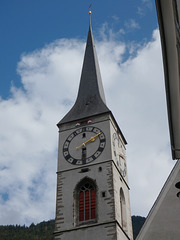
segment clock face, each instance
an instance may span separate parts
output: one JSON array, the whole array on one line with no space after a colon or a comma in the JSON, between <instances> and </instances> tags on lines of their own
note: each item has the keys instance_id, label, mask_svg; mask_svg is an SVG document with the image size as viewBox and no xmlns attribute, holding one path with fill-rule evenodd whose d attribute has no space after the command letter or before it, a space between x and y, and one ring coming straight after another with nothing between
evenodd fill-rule
<instances>
[{"instance_id":1,"label":"clock face","mask_svg":"<svg viewBox=\"0 0 180 240\"><path fill-rule=\"evenodd\" d=\"M102 130L96 127L90 126L85 127L79 128L70 134L65 141L63 147L63 155L66 160L70 163L72 164L81 165L89 163L96 159L96 158L100 156L104 149L106 144L106 140L105 135L102 131Z\"/></svg>"},{"instance_id":2,"label":"clock face","mask_svg":"<svg viewBox=\"0 0 180 240\"><path fill-rule=\"evenodd\" d=\"M122 176L125 177L126 175L126 167L125 156L122 144L120 139L117 133L114 133L113 136L113 150L116 163L116 164L119 169Z\"/></svg>"}]
</instances>

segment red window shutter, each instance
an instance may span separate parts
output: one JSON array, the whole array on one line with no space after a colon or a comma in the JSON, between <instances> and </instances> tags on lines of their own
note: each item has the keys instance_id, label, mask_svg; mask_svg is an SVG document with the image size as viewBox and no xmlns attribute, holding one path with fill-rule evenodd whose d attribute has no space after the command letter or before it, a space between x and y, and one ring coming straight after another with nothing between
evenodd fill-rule
<instances>
[{"instance_id":1,"label":"red window shutter","mask_svg":"<svg viewBox=\"0 0 180 240\"><path fill-rule=\"evenodd\" d=\"M95 191L93 188L91 191L91 219L95 219L96 218L95 214L96 216L95 205Z\"/></svg>"},{"instance_id":2,"label":"red window shutter","mask_svg":"<svg viewBox=\"0 0 180 240\"><path fill-rule=\"evenodd\" d=\"M90 210L89 207L90 203L89 202L89 190L85 191L85 220L89 220L90 218L90 217L89 214L90 216L89 211Z\"/></svg>"},{"instance_id":3,"label":"red window shutter","mask_svg":"<svg viewBox=\"0 0 180 240\"><path fill-rule=\"evenodd\" d=\"M81 189L79 193L79 221L84 222L82 221L87 221L91 219L96 219L96 205L95 190L92 185L85 184Z\"/></svg>"},{"instance_id":4,"label":"red window shutter","mask_svg":"<svg viewBox=\"0 0 180 240\"><path fill-rule=\"evenodd\" d=\"M84 219L84 193L82 190L79 195L79 221L83 221Z\"/></svg>"}]
</instances>

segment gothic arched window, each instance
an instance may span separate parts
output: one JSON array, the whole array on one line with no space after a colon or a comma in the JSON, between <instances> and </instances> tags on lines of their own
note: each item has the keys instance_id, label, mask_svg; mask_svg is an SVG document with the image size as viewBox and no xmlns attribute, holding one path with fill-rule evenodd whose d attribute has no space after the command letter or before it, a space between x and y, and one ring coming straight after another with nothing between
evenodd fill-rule
<instances>
[{"instance_id":1,"label":"gothic arched window","mask_svg":"<svg viewBox=\"0 0 180 240\"><path fill-rule=\"evenodd\" d=\"M82 222L90 220L96 219L96 190L94 185L91 181L87 180L83 182L78 189L78 210L79 222Z\"/></svg>"}]
</instances>

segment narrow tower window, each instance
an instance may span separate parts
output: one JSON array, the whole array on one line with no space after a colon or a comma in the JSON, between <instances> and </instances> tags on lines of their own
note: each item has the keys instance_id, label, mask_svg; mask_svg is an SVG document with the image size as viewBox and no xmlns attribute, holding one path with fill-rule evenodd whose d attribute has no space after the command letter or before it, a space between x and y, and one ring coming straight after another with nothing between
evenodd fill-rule
<instances>
[{"instance_id":1,"label":"narrow tower window","mask_svg":"<svg viewBox=\"0 0 180 240\"><path fill-rule=\"evenodd\" d=\"M87 147L83 146L82 151L82 159L85 159L87 154L86 148Z\"/></svg>"},{"instance_id":2,"label":"narrow tower window","mask_svg":"<svg viewBox=\"0 0 180 240\"><path fill-rule=\"evenodd\" d=\"M122 227L126 232L127 228L127 220L126 209L126 205L124 193L121 187L120 192L120 204L121 218L121 225Z\"/></svg>"}]
</instances>

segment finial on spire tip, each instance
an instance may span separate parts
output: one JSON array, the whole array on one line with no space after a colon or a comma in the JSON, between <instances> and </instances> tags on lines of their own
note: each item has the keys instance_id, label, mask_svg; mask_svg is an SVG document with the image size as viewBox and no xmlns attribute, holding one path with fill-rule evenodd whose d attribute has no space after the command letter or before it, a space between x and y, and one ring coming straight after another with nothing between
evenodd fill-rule
<instances>
[{"instance_id":1,"label":"finial on spire tip","mask_svg":"<svg viewBox=\"0 0 180 240\"><path fill-rule=\"evenodd\" d=\"M89 12L88 10L89 18L89 27L91 27L91 12L92 14L91 9L91 5L93 4L89 4Z\"/></svg>"},{"instance_id":2,"label":"finial on spire tip","mask_svg":"<svg viewBox=\"0 0 180 240\"><path fill-rule=\"evenodd\" d=\"M90 9L91 9L91 5L93 4L89 4L89 9L88 14L91 15L91 13L92 13Z\"/></svg>"}]
</instances>

